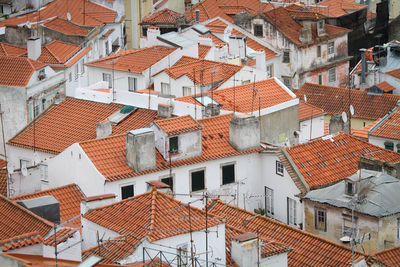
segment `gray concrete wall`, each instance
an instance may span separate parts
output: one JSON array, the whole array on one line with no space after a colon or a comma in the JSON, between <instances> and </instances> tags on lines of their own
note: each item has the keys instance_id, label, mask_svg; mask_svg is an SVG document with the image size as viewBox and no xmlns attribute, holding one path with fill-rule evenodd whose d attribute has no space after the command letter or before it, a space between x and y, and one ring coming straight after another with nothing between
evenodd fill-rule
<instances>
[{"instance_id":1,"label":"gray concrete wall","mask_svg":"<svg viewBox=\"0 0 400 267\"><path fill-rule=\"evenodd\" d=\"M272 144L280 144L279 140L279 136L284 134L289 140L290 144L294 144L294 131L299 130L299 107L300 106L296 105L267 115L261 116L261 121L260 125L261 131L261 142L264 142Z\"/></svg>"}]
</instances>

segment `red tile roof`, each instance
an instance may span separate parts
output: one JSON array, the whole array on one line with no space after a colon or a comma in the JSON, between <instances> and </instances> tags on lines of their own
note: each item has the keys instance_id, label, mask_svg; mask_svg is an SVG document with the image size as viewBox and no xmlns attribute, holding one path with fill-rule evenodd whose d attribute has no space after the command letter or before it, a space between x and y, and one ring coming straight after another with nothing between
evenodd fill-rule
<instances>
[{"instance_id":1,"label":"red tile roof","mask_svg":"<svg viewBox=\"0 0 400 267\"><path fill-rule=\"evenodd\" d=\"M0 194L0 240L11 238L16 236L37 231L41 236L45 236L52 228L53 224L21 206L14 201L8 199Z\"/></svg>"},{"instance_id":2,"label":"red tile roof","mask_svg":"<svg viewBox=\"0 0 400 267\"><path fill-rule=\"evenodd\" d=\"M198 55L199 59L204 59L207 55L211 48L211 46L203 45L199 44L198 47Z\"/></svg>"},{"instance_id":3,"label":"red tile roof","mask_svg":"<svg viewBox=\"0 0 400 267\"><path fill-rule=\"evenodd\" d=\"M98 122L103 121L109 116L121 109L124 105L116 104L107 104L71 98L67 98L64 102L50 107L47 111L37 118L35 123L32 122L8 142L8 144L25 148L31 149L35 146L37 150L49 153L56 154L60 153L74 143L96 138L96 127ZM142 128L147 126L156 119L159 118L156 111L142 109L138 109L118 124L113 126L113 134L120 134L132 130ZM35 144L33 139L35 132Z\"/></svg>"},{"instance_id":4,"label":"red tile roof","mask_svg":"<svg viewBox=\"0 0 400 267\"><path fill-rule=\"evenodd\" d=\"M399 69L391 70L393 71L386 72L386 74L390 75L398 79L400 79L400 67Z\"/></svg>"},{"instance_id":5,"label":"red tile roof","mask_svg":"<svg viewBox=\"0 0 400 267\"><path fill-rule=\"evenodd\" d=\"M77 45L60 41L55 40L42 47L41 55L38 59L38 61L45 63L53 67L68 67L70 66L84 56L91 49L89 48L82 50L82 46ZM73 62L67 62L74 58Z\"/></svg>"},{"instance_id":6,"label":"red tile roof","mask_svg":"<svg viewBox=\"0 0 400 267\"><path fill-rule=\"evenodd\" d=\"M311 43L303 43L299 40L300 32L302 25L294 19L295 14L291 13L287 8L282 7L278 7L270 11L264 13L265 16L268 22L273 25L284 35L295 44L299 46L309 46ZM317 34L316 29L313 30L312 35L312 44L318 43L346 34L351 30L335 26L329 24L325 24L325 29L326 35L319 37ZM311 16L321 16L314 12L308 11L305 7L303 11L307 13Z\"/></svg>"},{"instance_id":7,"label":"red tile roof","mask_svg":"<svg viewBox=\"0 0 400 267\"><path fill-rule=\"evenodd\" d=\"M128 72L141 73L156 63L176 50L175 48L169 48L161 46L153 46L146 48L129 50L122 52L87 63L85 65L92 66L102 68L111 69Z\"/></svg>"},{"instance_id":8,"label":"red tile roof","mask_svg":"<svg viewBox=\"0 0 400 267\"><path fill-rule=\"evenodd\" d=\"M214 35L215 34L210 33L206 35L199 35L200 37L207 38L211 38L212 40L212 42L215 46L220 47L227 45L228 44Z\"/></svg>"},{"instance_id":9,"label":"red tile roof","mask_svg":"<svg viewBox=\"0 0 400 267\"><path fill-rule=\"evenodd\" d=\"M172 118L157 120L153 122L169 136L176 136L185 133L202 130L202 126L197 122L189 115L184 115L186 116L172 117Z\"/></svg>"},{"instance_id":10,"label":"red tile roof","mask_svg":"<svg viewBox=\"0 0 400 267\"><path fill-rule=\"evenodd\" d=\"M370 88L374 86L378 87L379 88L386 93L393 91L395 88L396 90L396 88L385 81L381 82L377 84L371 86L367 88L366 89Z\"/></svg>"},{"instance_id":11,"label":"red tile roof","mask_svg":"<svg viewBox=\"0 0 400 267\"><path fill-rule=\"evenodd\" d=\"M268 60L276 57L277 55L275 52L265 46L262 45L258 42L252 38L250 36L246 35L247 39L246 40L246 45L250 48L255 51L264 51L265 53L266 60ZM235 29L233 29L231 33L233 35L245 35Z\"/></svg>"},{"instance_id":12,"label":"red tile roof","mask_svg":"<svg viewBox=\"0 0 400 267\"><path fill-rule=\"evenodd\" d=\"M313 117L327 113L325 111L319 108L307 103L303 101L300 101L299 110L299 121L302 121L310 118Z\"/></svg>"},{"instance_id":13,"label":"red tile roof","mask_svg":"<svg viewBox=\"0 0 400 267\"><path fill-rule=\"evenodd\" d=\"M232 111L234 110L238 112L245 113L256 111L274 106L292 100L296 98L283 88L274 78L270 78L270 79L242 85L205 92L203 94L213 98L217 102L221 105L221 109ZM198 105L201 104L194 99L194 96L201 96L201 94L194 95L175 98L175 100ZM257 88L257 92L253 89L253 88Z\"/></svg>"},{"instance_id":14,"label":"red tile roof","mask_svg":"<svg viewBox=\"0 0 400 267\"><path fill-rule=\"evenodd\" d=\"M127 236L129 241L133 241L133 243L123 241L118 244L114 242L115 246L106 245L108 249L101 252L103 258L102 263L115 263L125 258L133 253L136 248L135 246L145 237L151 242L182 234L188 233L190 229L193 231L200 231L206 227L205 212L201 210L179 201L168 195L154 189L152 191L106 206L93 209L88 211L84 216L84 218L94 223L117 233L123 236ZM208 222L208 228L224 223L214 216L210 216ZM83 252L83 258L99 253L99 247L94 247ZM188 219L188 214L190 208L191 216L199 219L190 221ZM134 240L128 238L133 236Z\"/></svg>"},{"instance_id":15,"label":"red tile roof","mask_svg":"<svg viewBox=\"0 0 400 267\"><path fill-rule=\"evenodd\" d=\"M204 25L207 26L210 30L211 32L220 33L224 33L225 29L227 26L227 24L218 18Z\"/></svg>"},{"instance_id":16,"label":"red tile roof","mask_svg":"<svg viewBox=\"0 0 400 267\"><path fill-rule=\"evenodd\" d=\"M377 119L377 120L373 122L361 129L352 129L351 133L352 133L353 136L363 139L368 141L368 133L370 129L380 121L380 119Z\"/></svg>"},{"instance_id":17,"label":"red tile roof","mask_svg":"<svg viewBox=\"0 0 400 267\"><path fill-rule=\"evenodd\" d=\"M40 13L38 11L14 17L5 20L0 23L0 27L16 27L20 24L28 22L33 23L39 20L43 22L56 16L67 21L67 13L71 14L71 22L78 25L85 26L100 26L109 23L114 23L116 16L116 11L107 8L87 0L84 1L80 0L71 0L67 1L61 0L56 0L41 8ZM82 13L83 8L85 8L84 16Z\"/></svg>"},{"instance_id":18,"label":"red tile roof","mask_svg":"<svg viewBox=\"0 0 400 267\"><path fill-rule=\"evenodd\" d=\"M78 230L71 228L65 227L60 229L56 231L57 246L62 243L66 241L74 235L74 233ZM55 246L55 238L54 234L53 234L48 237L48 238L44 240L43 244L49 246Z\"/></svg>"},{"instance_id":19,"label":"red tile roof","mask_svg":"<svg viewBox=\"0 0 400 267\"><path fill-rule=\"evenodd\" d=\"M396 106L398 100L400 100L400 95L384 94L382 96L369 94L365 91L361 91L344 88L313 84L305 83L301 89L295 92L297 96L303 99L305 94L306 95L308 103L324 110L329 114L336 114L341 113L344 111L348 113L350 104L354 107L354 113L353 117L367 119L375 120L384 116L392 109Z\"/></svg>"},{"instance_id":20,"label":"red tile roof","mask_svg":"<svg viewBox=\"0 0 400 267\"><path fill-rule=\"evenodd\" d=\"M37 231L33 232L27 233L6 239L0 241L0 247L3 252L7 252L7 251L38 244L42 243L43 239Z\"/></svg>"},{"instance_id":21,"label":"red tile roof","mask_svg":"<svg viewBox=\"0 0 400 267\"><path fill-rule=\"evenodd\" d=\"M399 108L396 108L396 110L386 117L385 117L374 127L368 132L370 136L376 136L378 137L391 139L400 140L400 112Z\"/></svg>"},{"instance_id":22,"label":"red tile roof","mask_svg":"<svg viewBox=\"0 0 400 267\"><path fill-rule=\"evenodd\" d=\"M260 239L271 240L280 243L287 247L292 248L288 253L288 266L349 266L352 259L352 252L349 247L336 243L272 219L245 210L235 206L231 205L219 200L213 200L208 204L209 213L225 219L227 228L232 227L246 232L250 231L254 233L259 233ZM363 256L367 256L355 250L356 257Z\"/></svg>"},{"instance_id":23,"label":"red tile roof","mask_svg":"<svg viewBox=\"0 0 400 267\"><path fill-rule=\"evenodd\" d=\"M63 186L54 188L33 193L19 196L12 199L17 201L35 198L45 196L52 196L57 199L60 205L60 215L61 223L71 219L81 214L80 204L86 197L84 194L76 184L71 184ZM79 218L68 224L69 226L78 227L80 226L80 218Z\"/></svg>"},{"instance_id":24,"label":"red tile roof","mask_svg":"<svg viewBox=\"0 0 400 267\"><path fill-rule=\"evenodd\" d=\"M361 9L365 9L369 6L360 4L354 2L354 0L324 0L320 2L319 1L318 6L325 6L328 8L316 7L309 8L315 12L318 12L328 17L334 18L339 17L350 14L356 11L363 10Z\"/></svg>"},{"instance_id":25,"label":"red tile roof","mask_svg":"<svg viewBox=\"0 0 400 267\"><path fill-rule=\"evenodd\" d=\"M178 19L182 14L179 13L174 11L167 8L166 8L151 14L143 18L140 24L152 25L156 25L169 24L176 25Z\"/></svg>"},{"instance_id":26,"label":"red tile roof","mask_svg":"<svg viewBox=\"0 0 400 267\"><path fill-rule=\"evenodd\" d=\"M220 2L216 0L205 0L200 2L195 5L184 13L186 21L191 21L196 19L196 10L199 10L199 21L202 22L216 17L220 17L230 22L234 21L222 11L219 7Z\"/></svg>"},{"instance_id":27,"label":"red tile roof","mask_svg":"<svg viewBox=\"0 0 400 267\"><path fill-rule=\"evenodd\" d=\"M107 181L113 181L168 169L170 164L164 159L160 153L156 150L156 168L139 172L135 172L127 165L125 152L126 142L125 134L80 143L82 148L100 173L105 177ZM215 159L247 154L256 152L258 149L241 152L236 151L229 143L229 122L232 118L232 114L228 114L199 120L197 121L203 126L202 135L202 155L186 159L171 162L172 168L211 160ZM106 149L110 153L103 153Z\"/></svg>"},{"instance_id":28,"label":"red tile roof","mask_svg":"<svg viewBox=\"0 0 400 267\"><path fill-rule=\"evenodd\" d=\"M0 194L6 196L7 196L7 186L8 172L6 167L7 165L7 161L0 159Z\"/></svg>"},{"instance_id":29,"label":"red tile roof","mask_svg":"<svg viewBox=\"0 0 400 267\"><path fill-rule=\"evenodd\" d=\"M331 184L339 181L354 174L358 169L358 162L361 156L394 163L400 161L400 154L382 148L371 144L346 133L340 132L333 135L329 139L329 136L316 139L306 143L297 145L287 148L287 152L308 185L312 189Z\"/></svg>"},{"instance_id":30,"label":"red tile roof","mask_svg":"<svg viewBox=\"0 0 400 267\"><path fill-rule=\"evenodd\" d=\"M372 254L372 256L376 258L382 262L387 266L392 266L394 267L399 265L400 259L400 246L396 246L394 247L377 252Z\"/></svg>"},{"instance_id":31,"label":"red tile roof","mask_svg":"<svg viewBox=\"0 0 400 267\"><path fill-rule=\"evenodd\" d=\"M117 196L114 194L102 194L104 195L100 195L88 197L83 200L87 202L88 202L100 200L114 198Z\"/></svg>"},{"instance_id":32,"label":"red tile roof","mask_svg":"<svg viewBox=\"0 0 400 267\"><path fill-rule=\"evenodd\" d=\"M86 29L69 21L57 17L48 21L43 24L46 27L55 31L60 32L67 35L76 36L86 36L89 34L89 30Z\"/></svg>"},{"instance_id":33,"label":"red tile roof","mask_svg":"<svg viewBox=\"0 0 400 267\"><path fill-rule=\"evenodd\" d=\"M35 71L45 67L43 63L29 59L24 57L6 56L0 56L0 85L5 86L10 86L23 87L27 86L27 85Z\"/></svg>"},{"instance_id":34,"label":"red tile roof","mask_svg":"<svg viewBox=\"0 0 400 267\"><path fill-rule=\"evenodd\" d=\"M0 43L0 56L25 56L27 55L27 51L26 48L13 45L1 42Z\"/></svg>"},{"instance_id":35,"label":"red tile roof","mask_svg":"<svg viewBox=\"0 0 400 267\"><path fill-rule=\"evenodd\" d=\"M153 8L157 10L158 9L164 5L164 4L168 2L168 0L162 0Z\"/></svg>"}]
</instances>

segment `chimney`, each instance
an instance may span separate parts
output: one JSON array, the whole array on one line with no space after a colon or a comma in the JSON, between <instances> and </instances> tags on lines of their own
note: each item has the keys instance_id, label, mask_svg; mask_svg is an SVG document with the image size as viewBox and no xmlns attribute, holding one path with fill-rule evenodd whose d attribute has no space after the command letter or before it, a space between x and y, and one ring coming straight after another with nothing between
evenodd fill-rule
<instances>
[{"instance_id":1,"label":"chimney","mask_svg":"<svg viewBox=\"0 0 400 267\"><path fill-rule=\"evenodd\" d=\"M27 42L27 46L28 58L33 59L31 60L36 60L40 57L41 53L41 41L39 37L30 37Z\"/></svg>"},{"instance_id":2,"label":"chimney","mask_svg":"<svg viewBox=\"0 0 400 267\"><path fill-rule=\"evenodd\" d=\"M54 98L54 102L55 104L59 104L63 102L66 98L66 96L64 92L65 91L60 91L58 92L57 92Z\"/></svg>"},{"instance_id":3,"label":"chimney","mask_svg":"<svg viewBox=\"0 0 400 267\"><path fill-rule=\"evenodd\" d=\"M360 90L363 91L365 90L366 86L366 74L367 70L366 55L365 56L366 49L360 49L361 55L361 68L362 66L361 79Z\"/></svg>"},{"instance_id":4,"label":"chimney","mask_svg":"<svg viewBox=\"0 0 400 267\"><path fill-rule=\"evenodd\" d=\"M151 47L152 46L157 44L157 37L160 36L160 28L155 26L152 26L148 28L147 33L147 39Z\"/></svg>"},{"instance_id":5,"label":"chimney","mask_svg":"<svg viewBox=\"0 0 400 267\"><path fill-rule=\"evenodd\" d=\"M172 112L173 108L171 105L159 104L158 105L158 116L165 118L170 118L172 116Z\"/></svg>"},{"instance_id":6,"label":"chimney","mask_svg":"<svg viewBox=\"0 0 400 267\"><path fill-rule=\"evenodd\" d=\"M99 138L106 137L112 134L112 126L110 121L106 119L106 120L97 123L96 132L96 138Z\"/></svg>"},{"instance_id":7,"label":"chimney","mask_svg":"<svg viewBox=\"0 0 400 267\"><path fill-rule=\"evenodd\" d=\"M134 130L127 133L126 140L126 161L130 168L137 172L152 169L156 167L155 148L155 140L154 131L149 128L141 128L143 129Z\"/></svg>"},{"instance_id":8,"label":"chimney","mask_svg":"<svg viewBox=\"0 0 400 267\"><path fill-rule=\"evenodd\" d=\"M220 109L219 105L211 103L209 104L205 107L204 114L205 117L209 117L216 116L220 115Z\"/></svg>"},{"instance_id":9,"label":"chimney","mask_svg":"<svg viewBox=\"0 0 400 267\"><path fill-rule=\"evenodd\" d=\"M104 194L102 195L98 195L85 198L81 203L81 214L85 214L88 210L93 209L104 206L109 205L115 202L116 195L114 194Z\"/></svg>"},{"instance_id":10,"label":"chimney","mask_svg":"<svg viewBox=\"0 0 400 267\"><path fill-rule=\"evenodd\" d=\"M233 238L231 245L231 253L233 260L237 263L239 267L252 266L257 266L258 260L260 257L258 249L257 235L253 233L248 232L237 236Z\"/></svg>"},{"instance_id":11,"label":"chimney","mask_svg":"<svg viewBox=\"0 0 400 267\"><path fill-rule=\"evenodd\" d=\"M333 116L332 114L329 124L329 130L330 134L336 133L340 131L343 131L347 133L350 133L350 124L348 118L346 122L344 122L341 114L334 114Z\"/></svg>"},{"instance_id":12,"label":"chimney","mask_svg":"<svg viewBox=\"0 0 400 267\"><path fill-rule=\"evenodd\" d=\"M309 28L304 27L300 29L300 33L299 40L303 43L310 43L312 40L312 33L310 28Z\"/></svg>"},{"instance_id":13,"label":"chimney","mask_svg":"<svg viewBox=\"0 0 400 267\"><path fill-rule=\"evenodd\" d=\"M232 146L238 151L243 151L260 147L260 128L259 121L254 115L242 114L236 114L231 120L229 126L229 141Z\"/></svg>"},{"instance_id":14,"label":"chimney","mask_svg":"<svg viewBox=\"0 0 400 267\"><path fill-rule=\"evenodd\" d=\"M54 223L60 223L60 211L59 202L52 196L45 196L41 197L30 199L19 201L17 201L18 204L29 210L39 216L45 219Z\"/></svg>"},{"instance_id":15,"label":"chimney","mask_svg":"<svg viewBox=\"0 0 400 267\"><path fill-rule=\"evenodd\" d=\"M266 64L265 51L256 51L256 57L255 55L256 61L256 69L258 69L264 72L266 72Z\"/></svg>"},{"instance_id":16,"label":"chimney","mask_svg":"<svg viewBox=\"0 0 400 267\"><path fill-rule=\"evenodd\" d=\"M199 12L200 12L197 8L195 11L195 15L196 23L199 23Z\"/></svg>"}]
</instances>

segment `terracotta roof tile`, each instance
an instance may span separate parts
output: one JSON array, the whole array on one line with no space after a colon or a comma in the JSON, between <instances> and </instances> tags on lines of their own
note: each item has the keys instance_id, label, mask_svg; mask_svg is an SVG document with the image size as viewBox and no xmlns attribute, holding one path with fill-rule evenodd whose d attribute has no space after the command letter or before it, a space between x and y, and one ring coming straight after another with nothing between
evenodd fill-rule
<instances>
[{"instance_id":1,"label":"terracotta roof tile","mask_svg":"<svg viewBox=\"0 0 400 267\"><path fill-rule=\"evenodd\" d=\"M87 26L100 26L106 23L114 23L116 16L116 11L107 8L87 0L84 1L80 0L71 0L67 1L61 0L56 0L41 8L40 12L34 12L10 18L0 22L0 27L8 26L9 27L15 27L20 24L28 22L36 22L40 19L42 21L46 21L56 16L67 21L67 13L71 14L71 22L78 25ZM85 7L85 17L82 13L83 7Z\"/></svg>"},{"instance_id":2,"label":"terracotta roof tile","mask_svg":"<svg viewBox=\"0 0 400 267\"><path fill-rule=\"evenodd\" d=\"M207 55L211 48L211 46L203 45L199 44L198 47L198 55L199 59L204 59Z\"/></svg>"},{"instance_id":3,"label":"terracotta roof tile","mask_svg":"<svg viewBox=\"0 0 400 267\"><path fill-rule=\"evenodd\" d=\"M35 198L45 196L52 196L57 199L60 205L60 215L61 223L71 219L81 214L81 210L80 205L82 201L86 198L84 194L76 184L71 184L63 186L54 188L33 193L19 196L12 199L17 201ZM68 224L69 226L78 227L80 226L80 218L79 218Z\"/></svg>"},{"instance_id":4,"label":"terracotta roof tile","mask_svg":"<svg viewBox=\"0 0 400 267\"><path fill-rule=\"evenodd\" d=\"M174 11L167 8L166 8L151 14L143 18L140 24L152 25L156 25L169 24L176 25L178 19L182 14L179 13Z\"/></svg>"},{"instance_id":5,"label":"terracotta roof tile","mask_svg":"<svg viewBox=\"0 0 400 267\"><path fill-rule=\"evenodd\" d=\"M316 139L306 143L293 146L288 148L287 151L309 187L313 189L331 184L339 181L354 174L358 169L358 162L361 156L394 163L400 161L400 154L382 148L371 144L346 133L340 132L334 135Z\"/></svg>"},{"instance_id":6,"label":"terracotta roof tile","mask_svg":"<svg viewBox=\"0 0 400 267\"><path fill-rule=\"evenodd\" d=\"M96 138L96 129L97 123L106 119L111 115L121 109L123 106L119 104L107 104L71 98L67 98L64 102L51 107L36 120L36 123L31 123L8 142L8 144L26 148L33 149L34 145L33 135L35 131L35 146L38 150L49 153L56 154L60 153L74 143ZM128 131L145 127L155 120L159 118L156 111L142 109L138 109L117 125L113 125L113 134L120 134Z\"/></svg>"},{"instance_id":7,"label":"terracotta roof tile","mask_svg":"<svg viewBox=\"0 0 400 267\"><path fill-rule=\"evenodd\" d=\"M352 256L352 252L349 247L336 243L272 219L262 216L256 214L218 200L213 200L208 204L209 213L225 219L227 228L226 232L229 232L230 227L246 232L250 231L254 233L259 233L260 239L271 240L280 243L293 250L288 252L288 266L348 266L351 262ZM356 251L355 252L356 257L367 256Z\"/></svg>"},{"instance_id":8,"label":"terracotta roof tile","mask_svg":"<svg viewBox=\"0 0 400 267\"><path fill-rule=\"evenodd\" d=\"M43 23L44 26L55 31L60 32L67 35L78 36L86 36L89 34L89 30L86 29L69 21L57 17L53 19L52 19L47 22Z\"/></svg>"},{"instance_id":9,"label":"terracotta roof tile","mask_svg":"<svg viewBox=\"0 0 400 267\"><path fill-rule=\"evenodd\" d=\"M154 189L151 191L110 205L89 210L84 216L84 218L94 223L111 230L121 235L127 236L128 241L133 241L133 244L129 242L121 242L113 247L107 245L108 251L101 254L103 258L102 263L115 263L133 253L136 245L146 236L151 242L177 235L188 233L190 229L197 231L204 229L207 226L205 220L193 220L189 226L188 213L190 208L191 216L198 218L205 218L205 212L181 202L168 195ZM216 226L224 222L211 215L208 221L208 227ZM87 258L90 255L98 253L98 246L83 252L83 258ZM130 240L129 237L135 238Z\"/></svg>"},{"instance_id":10,"label":"terracotta roof tile","mask_svg":"<svg viewBox=\"0 0 400 267\"><path fill-rule=\"evenodd\" d=\"M315 7L311 7L310 9L316 12L318 12L328 17L340 17L354 12L360 10L365 9L369 6L360 4L354 2L354 0L324 0L318 3L319 6L325 6L328 8Z\"/></svg>"},{"instance_id":11,"label":"terracotta roof tile","mask_svg":"<svg viewBox=\"0 0 400 267\"><path fill-rule=\"evenodd\" d=\"M354 108L355 113L354 113L353 117L367 119L375 120L384 116L392 109L396 106L398 100L400 100L400 95L384 94L382 96L369 94L365 91L361 91L323 85L305 83L301 89L295 92L302 100L305 94L307 97L307 103L308 103L324 110L329 114L336 114L344 112L342 111L348 112L350 103Z\"/></svg>"},{"instance_id":12,"label":"terracotta roof tile","mask_svg":"<svg viewBox=\"0 0 400 267\"><path fill-rule=\"evenodd\" d=\"M197 122L189 115L184 115L186 116L172 117L172 118L157 120L153 122L158 125L158 127L164 131L168 136L176 136L185 133L202 130L202 126Z\"/></svg>"},{"instance_id":13,"label":"terracotta roof tile","mask_svg":"<svg viewBox=\"0 0 400 267\"><path fill-rule=\"evenodd\" d=\"M300 101L299 110L299 121L302 121L310 118L316 116L320 115L325 114L325 111L319 108L307 103L303 101Z\"/></svg>"},{"instance_id":14,"label":"terracotta roof tile","mask_svg":"<svg viewBox=\"0 0 400 267\"><path fill-rule=\"evenodd\" d=\"M0 56L25 56L27 55L27 51L26 48L13 45L1 42L0 43Z\"/></svg>"},{"instance_id":15,"label":"terracotta roof tile","mask_svg":"<svg viewBox=\"0 0 400 267\"><path fill-rule=\"evenodd\" d=\"M265 46L262 45L252 38L250 36L246 35L247 39L246 40L246 45L250 48L255 51L264 51L265 53L266 60L268 60L273 58L277 56L277 54L273 51ZM235 29L233 29L231 33L233 35L243 35L241 36L245 35Z\"/></svg>"},{"instance_id":16,"label":"terracotta roof tile","mask_svg":"<svg viewBox=\"0 0 400 267\"><path fill-rule=\"evenodd\" d=\"M146 48L129 50L122 52L87 63L85 65L91 66L109 69L111 69L128 72L141 73L156 63L176 50L175 48L169 48L161 46L153 46Z\"/></svg>"},{"instance_id":17,"label":"terracotta roof tile","mask_svg":"<svg viewBox=\"0 0 400 267\"><path fill-rule=\"evenodd\" d=\"M66 241L73 236L77 229L65 227L58 230L57 229L56 236L57 242L57 246L62 243ZM54 243L55 238L54 234L53 234L48 237L48 238L44 240L43 244L49 246L55 246L55 241Z\"/></svg>"},{"instance_id":18,"label":"terracotta roof tile","mask_svg":"<svg viewBox=\"0 0 400 267\"><path fill-rule=\"evenodd\" d=\"M371 256L376 258L382 262L387 266L398 266L398 265L400 261L400 246L396 246L394 247L377 252L372 254Z\"/></svg>"},{"instance_id":19,"label":"terracotta roof tile","mask_svg":"<svg viewBox=\"0 0 400 267\"><path fill-rule=\"evenodd\" d=\"M210 30L211 32L220 33L224 33L225 29L227 26L228 25L221 20L217 18L218 19L213 20L213 21L206 24L204 25L207 26Z\"/></svg>"},{"instance_id":20,"label":"terracotta roof tile","mask_svg":"<svg viewBox=\"0 0 400 267\"><path fill-rule=\"evenodd\" d=\"M41 55L38 59L38 61L49 64L62 64L66 63L69 59L76 55L82 48L81 46L73 44L63 42L61 41L55 40L51 42L42 47L42 51Z\"/></svg>"},{"instance_id":21,"label":"terracotta roof tile","mask_svg":"<svg viewBox=\"0 0 400 267\"><path fill-rule=\"evenodd\" d=\"M7 186L8 172L6 167L7 165L7 161L0 159L0 194L6 196L7 196Z\"/></svg>"},{"instance_id":22,"label":"terracotta roof tile","mask_svg":"<svg viewBox=\"0 0 400 267\"><path fill-rule=\"evenodd\" d=\"M352 129L351 133L352 133L353 136L363 139L367 141L368 141L368 133L370 129L380 121L380 119L377 119L377 120L373 122L361 129Z\"/></svg>"},{"instance_id":23,"label":"terracotta roof tile","mask_svg":"<svg viewBox=\"0 0 400 267\"><path fill-rule=\"evenodd\" d=\"M40 236L39 232L35 231L34 232L26 233L6 239L0 241L0 246L2 251L5 252L16 249L33 245L40 244L43 240L42 236Z\"/></svg>"},{"instance_id":24,"label":"terracotta roof tile","mask_svg":"<svg viewBox=\"0 0 400 267\"><path fill-rule=\"evenodd\" d=\"M214 88L215 88L222 84L230 78L236 73L244 67L242 66L215 61L203 59L194 58L183 56L175 65L169 68L164 69L162 72L166 72L170 77L176 79L184 75L185 75L197 84L207 84L214 83Z\"/></svg>"},{"instance_id":25,"label":"terracotta roof tile","mask_svg":"<svg viewBox=\"0 0 400 267\"><path fill-rule=\"evenodd\" d=\"M117 196L114 194L102 194L104 195L100 195L88 197L83 200L87 202L88 202L100 200L114 198Z\"/></svg>"},{"instance_id":26,"label":"terracotta roof tile","mask_svg":"<svg viewBox=\"0 0 400 267\"><path fill-rule=\"evenodd\" d=\"M379 88L386 93L393 91L395 88L396 90L396 88L385 81L381 82L377 84L371 86L365 89L368 89L374 86L378 87Z\"/></svg>"},{"instance_id":27,"label":"terracotta roof tile","mask_svg":"<svg viewBox=\"0 0 400 267\"><path fill-rule=\"evenodd\" d=\"M370 136L374 136L391 139L400 140L400 111L397 107L397 109L387 117L383 118L382 121L380 121L376 127L370 126L373 127L373 129L370 129L368 132Z\"/></svg>"},{"instance_id":28,"label":"terracotta roof tile","mask_svg":"<svg viewBox=\"0 0 400 267\"><path fill-rule=\"evenodd\" d=\"M213 98L217 103L221 105L221 109L230 111L234 110L238 112L245 113L267 108L295 99L292 95L281 86L274 78L270 78L270 79L242 85L205 92L202 94ZM175 98L175 100L199 105L201 104L193 98L197 96L201 96L201 94L194 95ZM253 89L253 88L257 88L257 92Z\"/></svg>"},{"instance_id":29,"label":"terracotta roof tile","mask_svg":"<svg viewBox=\"0 0 400 267\"><path fill-rule=\"evenodd\" d=\"M37 70L46 67L43 63L36 61L30 59L25 57L5 56L0 56L0 85L6 86L10 86L25 87L30 80L34 72Z\"/></svg>"},{"instance_id":30,"label":"terracotta roof tile","mask_svg":"<svg viewBox=\"0 0 400 267\"><path fill-rule=\"evenodd\" d=\"M156 150L156 168L139 172L135 172L127 165L125 153L126 141L126 134L79 143L82 148L101 174L105 177L107 181L113 181L168 169L170 164L164 159L160 153ZM186 159L173 161L171 164L173 168L177 167L211 160L256 152L258 149L241 152L236 151L229 143L229 122L232 118L232 114L228 114L199 120L197 121L203 126L202 135L202 155ZM110 153L103 153L106 149Z\"/></svg>"},{"instance_id":31,"label":"terracotta roof tile","mask_svg":"<svg viewBox=\"0 0 400 267\"><path fill-rule=\"evenodd\" d=\"M195 5L184 13L186 21L191 21L196 19L196 10L199 10L199 21L202 22L216 17L220 17L230 22L234 21L233 20L223 12L223 10L219 8L219 4L221 4L216 0L205 0L200 2Z\"/></svg>"},{"instance_id":32,"label":"terracotta roof tile","mask_svg":"<svg viewBox=\"0 0 400 267\"><path fill-rule=\"evenodd\" d=\"M211 38L212 40L212 42L215 46L220 47L227 45L228 44L214 35L215 34L210 33L209 34L203 35L199 35L200 37L207 38Z\"/></svg>"},{"instance_id":33,"label":"terracotta roof tile","mask_svg":"<svg viewBox=\"0 0 400 267\"><path fill-rule=\"evenodd\" d=\"M20 235L37 231L41 236L45 236L52 228L53 224L50 222L40 217L16 203L16 202L8 199L0 194L0 240L2 240Z\"/></svg>"},{"instance_id":34,"label":"terracotta roof tile","mask_svg":"<svg viewBox=\"0 0 400 267\"><path fill-rule=\"evenodd\" d=\"M390 75L398 79L400 79L400 67L399 69L391 70L393 71L386 72L386 74Z\"/></svg>"}]
</instances>

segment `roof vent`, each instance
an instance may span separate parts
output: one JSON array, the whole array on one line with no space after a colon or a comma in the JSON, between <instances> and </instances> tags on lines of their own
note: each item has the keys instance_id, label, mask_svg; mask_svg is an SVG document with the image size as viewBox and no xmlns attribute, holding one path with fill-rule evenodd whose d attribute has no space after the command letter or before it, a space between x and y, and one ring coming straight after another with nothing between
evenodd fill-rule
<instances>
[{"instance_id":1,"label":"roof vent","mask_svg":"<svg viewBox=\"0 0 400 267\"><path fill-rule=\"evenodd\" d=\"M137 109L136 107L130 106L123 106L120 110L114 113L107 118L107 120L111 122L112 124L116 125L121 122L121 121L127 117Z\"/></svg>"}]
</instances>

